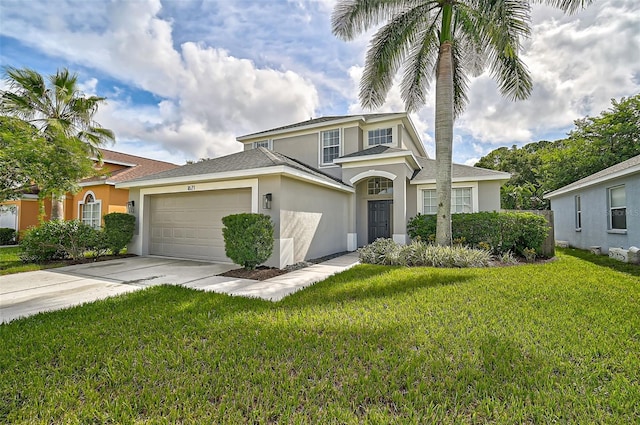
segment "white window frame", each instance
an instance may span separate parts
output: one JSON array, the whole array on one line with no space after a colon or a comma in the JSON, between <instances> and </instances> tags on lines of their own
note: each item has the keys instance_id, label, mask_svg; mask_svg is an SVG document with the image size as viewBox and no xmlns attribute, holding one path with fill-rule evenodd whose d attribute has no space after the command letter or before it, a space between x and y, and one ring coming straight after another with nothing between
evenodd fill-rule
<instances>
[{"instance_id":1,"label":"white window frame","mask_svg":"<svg viewBox=\"0 0 640 425\"><path fill-rule=\"evenodd\" d=\"M622 185L615 186L607 189L608 209L608 227L610 231L615 232L621 232L623 233L627 231L627 226L626 219L627 215L626 212L627 208L626 195L626 189L624 184ZM614 210L624 210L625 220L625 228L618 228L614 227L613 222ZM624 205L619 205L613 206L612 197L612 191L622 189L624 192L625 200Z\"/></svg>"},{"instance_id":2,"label":"white window frame","mask_svg":"<svg viewBox=\"0 0 640 425\"><path fill-rule=\"evenodd\" d=\"M575 217L575 230L577 231L581 231L582 225L582 216L581 199L581 195L575 195L574 199Z\"/></svg>"},{"instance_id":3,"label":"white window frame","mask_svg":"<svg viewBox=\"0 0 640 425\"><path fill-rule=\"evenodd\" d=\"M368 197L376 197L383 196L387 197L393 195L393 180L387 178L385 177L375 176L366 180L366 188ZM378 180L379 185L377 189L375 186L376 180ZM378 189L378 193L374 192Z\"/></svg>"},{"instance_id":4,"label":"white window frame","mask_svg":"<svg viewBox=\"0 0 640 425\"><path fill-rule=\"evenodd\" d=\"M267 140L256 141L252 143L252 148L255 149L259 147L265 147L266 149L273 150L273 140L271 139L265 139Z\"/></svg>"},{"instance_id":5,"label":"white window frame","mask_svg":"<svg viewBox=\"0 0 640 425\"><path fill-rule=\"evenodd\" d=\"M78 202L78 219L82 222L94 228L100 228L101 224L102 214L101 215L102 208L102 204L101 200L97 199L95 195L92 191L87 191L84 195L82 200ZM84 214L84 210L86 205L91 205L93 209L97 208L98 218L94 218L95 211L92 210L92 215L88 223L85 219ZM89 203L85 202L88 196L92 196L94 202Z\"/></svg>"},{"instance_id":6,"label":"white window frame","mask_svg":"<svg viewBox=\"0 0 640 425\"><path fill-rule=\"evenodd\" d=\"M318 133L319 143L319 166L323 168L330 167L337 167L338 165L333 163L333 159L335 159L342 156L343 148L343 128L335 128L333 129L323 130ZM323 134L330 132L335 132L336 130L338 133L338 141L337 145L324 146L323 139ZM338 146L338 155L329 162L324 162L324 152L325 148L332 148Z\"/></svg>"},{"instance_id":7,"label":"white window frame","mask_svg":"<svg viewBox=\"0 0 640 425\"><path fill-rule=\"evenodd\" d=\"M479 212L479 205L478 196L479 192L478 187L478 182L460 182L452 184L452 191L455 189L460 189L467 188L471 189L471 212L474 213ZM418 185L417 188L418 192L417 201L417 211L421 214L425 214L424 209L424 190L436 190L436 184L426 184L424 185ZM452 194L452 202L453 200L453 192Z\"/></svg>"},{"instance_id":8,"label":"white window frame","mask_svg":"<svg viewBox=\"0 0 640 425\"><path fill-rule=\"evenodd\" d=\"M387 127L383 128L379 128L368 130L367 135L368 139L367 140L368 146L387 145L393 145L394 141L393 132L393 127ZM377 140L387 139L389 137L391 141L385 142L372 143L372 139ZM389 132L389 134L381 135L379 132L383 132L381 131ZM379 134L374 135L371 133L377 133Z\"/></svg>"}]
</instances>

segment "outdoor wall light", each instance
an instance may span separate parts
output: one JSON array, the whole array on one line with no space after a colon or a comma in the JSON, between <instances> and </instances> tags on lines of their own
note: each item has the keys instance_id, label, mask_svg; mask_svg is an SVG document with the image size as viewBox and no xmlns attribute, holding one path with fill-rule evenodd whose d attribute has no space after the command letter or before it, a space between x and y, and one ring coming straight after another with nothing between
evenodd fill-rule
<instances>
[{"instance_id":1,"label":"outdoor wall light","mask_svg":"<svg viewBox=\"0 0 640 425\"><path fill-rule=\"evenodd\" d=\"M127 213L132 214L134 214L134 211L135 201L131 200L132 201L128 201L126 205L127 209Z\"/></svg>"},{"instance_id":2,"label":"outdoor wall light","mask_svg":"<svg viewBox=\"0 0 640 425\"><path fill-rule=\"evenodd\" d=\"M271 209L272 198L272 194L270 193L266 193L268 194L263 195L263 209Z\"/></svg>"}]
</instances>

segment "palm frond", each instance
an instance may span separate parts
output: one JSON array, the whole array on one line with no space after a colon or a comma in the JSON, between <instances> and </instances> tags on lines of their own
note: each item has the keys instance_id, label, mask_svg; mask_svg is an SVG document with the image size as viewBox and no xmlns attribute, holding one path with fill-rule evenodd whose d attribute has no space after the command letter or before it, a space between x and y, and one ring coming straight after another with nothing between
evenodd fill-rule
<instances>
[{"instance_id":1,"label":"palm frond","mask_svg":"<svg viewBox=\"0 0 640 425\"><path fill-rule=\"evenodd\" d=\"M462 114L468 103L468 98L469 80L466 71L465 64L467 60L463 43L459 43L454 41L452 48L453 74L453 80L454 96L453 101L454 115L454 119L459 117Z\"/></svg>"},{"instance_id":2,"label":"palm frond","mask_svg":"<svg viewBox=\"0 0 640 425\"><path fill-rule=\"evenodd\" d=\"M413 44L405 65L401 86L401 96L405 104L406 110L409 112L417 110L426 103L426 97L431 85L438 58L439 46L439 41L436 20L433 20L431 24L418 35L418 42Z\"/></svg>"},{"instance_id":3,"label":"palm frond","mask_svg":"<svg viewBox=\"0 0 640 425\"><path fill-rule=\"evenodd\" d=\"M544 4L560 9L565 12L570 14L584 8L593 3L593 0L534 0L534 3Z\"/></svg>"},{"instance_id":4,"label":"palm frond","mask_svg":"<svg viewBox=\"0 0 640 425\"><path fill-rule=\"evenodd\" d=\"M384 21L386 21L398 14L406 11L425 3L434 3L438 0L340 0L336 5L331 17L333 34L344 40L350 40L362 33Z\"/></svg>"},{"instance_id":5,"label":"palm frond","mask_svg":"<svg viewBox=\"0 0 640 425\"><path fill-rule=\"evenodd\" d=\"M379 30L374 36L366 56L364 72L360 84L360 101L364 107L373 108L381 106L384 102L387 94L393 84L394 77L402 65L407 55L425 23L429 18L431 5L427 3L400 13L393 17L390 22Z\"/></svg>"},{"instance_id":6,"label":"palm frond","mask_svg":"<svg viewBox=\"0 0 640 425\"><path fill-rule=\"evenodd\" d=\"M497 81L501 94L512 100L525 99L530 95L532 88L532 80L526 65L519 59L519 53L521 49L521 39L530 35L530 11L529 2L518 0L502 0L494 2L478 2L478 7L470 11L470 15L476 20L481 42L485 49L492 77Z\"/></svg>"}]
</instances>

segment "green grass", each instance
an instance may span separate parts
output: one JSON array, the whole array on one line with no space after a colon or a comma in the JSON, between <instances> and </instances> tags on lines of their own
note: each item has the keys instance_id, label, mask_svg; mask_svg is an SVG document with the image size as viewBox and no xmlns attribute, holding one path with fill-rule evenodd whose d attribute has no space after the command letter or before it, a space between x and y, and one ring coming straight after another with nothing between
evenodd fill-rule
<instances>
[{"instance_id":1,"label":"green grass","mask_svg":"<svg viewBox=\"0 0 640 425\"><path fill-rule=\"evenodd\" d=\"M544 264L482 269L412 269L361 265L276 303L195 291L173 286L158 287L62 311L41 314L0 326L0 421L7 423L382 423L638 423L640 411L640 279L632 273L618 271L561 252L557 261Z\"/></svg>"},{"instance_id":2,"label":"green grass","mask_svg":"<svg viewBox=\"0 0 640 425\"><path fill-rule=\"evenodd\" d=\"M66 264L61 262L47 263L24 263L20 260L19 255L22 249L18 246L13 247L4 247L0 248L0 276L5 275L23 272L40 270L59 267Z\"/></svg>"}]
</instances>

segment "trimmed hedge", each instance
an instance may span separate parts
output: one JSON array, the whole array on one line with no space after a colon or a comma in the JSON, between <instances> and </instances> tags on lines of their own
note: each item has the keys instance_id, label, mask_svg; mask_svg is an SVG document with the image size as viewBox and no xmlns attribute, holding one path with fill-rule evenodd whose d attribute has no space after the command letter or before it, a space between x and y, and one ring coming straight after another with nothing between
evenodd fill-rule
<instances>
[{"instance_id":1,"label":"trimmed hedge","mask_svg":"<svg viewBox=\"0 0 640 425\"><path fill-rule=\"evenodd\" d=\"M225 243L225 253L233 262L247 269L253 269L264 262L272 255L274 242L273 236L274 230L272 221L269 215L249 213L243 213L226 216L222 218L223 225L225 226L222 230Z\"/></svg>"},{"instance_id":2,"label":"trimmed hedge","mask_svg":"<svg viewBox=\"0 0 640 425\"><path fill-rule=\"evenodd\" d=\"M495 254L501 255L510 251L522 256L529 252L524 250L533 250L541 256L541 247L547 236L549 229L545 218L528 212L480 212L467 214L452 214L452 235L454 240L462 241L469 246L489 249ZM408 234L414 239L429 241L433 240L436 232L436 217L432 215L419 215L408 220L407 228Z\"/></svg>"},{"instance_id":3,"label":"trimmed hedge","mask_svg":"<svg viewBox=\"0 0 640 425\"><path fill-rule=\"evenodd\" d=\"M17 234L15 230L11 228L0 228L0 245L7 245L15 243Z\"/></svg>"},{"instance_id":4,"label":"trimmed hedge","mask_svg":"<svg viewBox=\"0 0 640 425\"><path fill-rule=\"evenodd\" d=\"M85 252L99 249L104 244L101 232L77 220L67 221L53 220L27 230L21 239L20 245L23 249L20 255L21 259L26 262L39 262L62 259L79 259L84 257Z\"/></svg>"},{"instance_id":5,"label":"trimmed hedge","mask_svg":"<svg viewBox=\"0 0 640 425\"><path fill-rule=\"evenodd\" d=\"M114 255L118 255L122 249L126 247L131 241L133 237L135 229L135 216L129 214L113 212L103 216L105 225L103 232L104 232L104 240L107 248L111 250Z\"/></svg>"}]
</instances>

